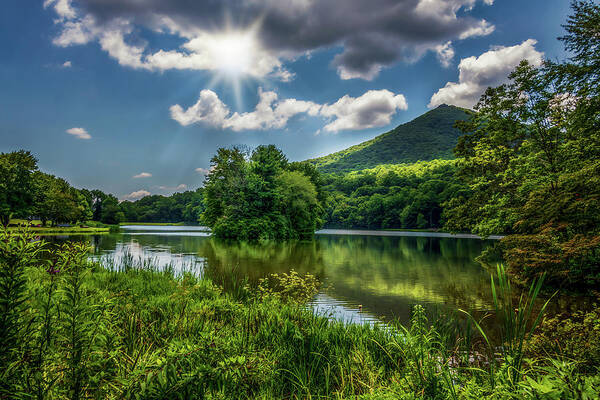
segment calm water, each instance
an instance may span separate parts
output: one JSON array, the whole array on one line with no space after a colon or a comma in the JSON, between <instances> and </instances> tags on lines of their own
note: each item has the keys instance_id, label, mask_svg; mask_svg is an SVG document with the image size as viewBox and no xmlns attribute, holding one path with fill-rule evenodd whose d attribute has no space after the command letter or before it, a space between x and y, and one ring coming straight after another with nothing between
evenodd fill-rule
<instances>
[{"instance_id":1,"label":"calm water","mask_svg":"<svg viewBox=\"0 0 600 400\"><path fill-rule=\"evenodd\" d=\"M474 260L493 240L483 240L469 236L463 237L415 232L367 232L336 230L321 231L312 241L259 244L222 241L211 237L203 228L175 226L128 226L123 233L91 236L66 236L57 240L78 240L90 242L98 259L109 262L142 264L149 261L160 267L172 266L177 270L192 270L210 277L220 283L232 277L247 277L252 284L269 273L288 271L294 269L300 273L310 272L326 284L313 302L317 310L350 321L371 321L395 318L406 321L414 304L422 304L431 309L463 309L483 312L492 308L490 296L490 274ZM563 301L562 307L569 307L569 299ZM362 304L362 312L357 311Z\"/></svg>"}]
</instances>

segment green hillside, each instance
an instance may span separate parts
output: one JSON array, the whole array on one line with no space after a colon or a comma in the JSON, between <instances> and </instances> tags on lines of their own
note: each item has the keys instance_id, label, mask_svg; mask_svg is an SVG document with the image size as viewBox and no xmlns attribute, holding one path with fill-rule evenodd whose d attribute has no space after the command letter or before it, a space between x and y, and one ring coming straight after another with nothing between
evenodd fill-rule
<instances>
[{"instance_id":1,"label":"green hillside","mask_svg":"<svg viewBox=\"0 0 600 400\"><path fill-rule=\"evenodd\" d=\"M313 163L323 172L344 172L372 168L381 164L412 163L418 161L426 161L436 159L450 159L454 158L452 150L456 145L461 132L453 127L456 120L463 120L468 118L468 111L454 106L442 105L409 122L401 125L390 131L367 141L338 152L320 158L308 160Z\"/></svg>"}]
</instances>

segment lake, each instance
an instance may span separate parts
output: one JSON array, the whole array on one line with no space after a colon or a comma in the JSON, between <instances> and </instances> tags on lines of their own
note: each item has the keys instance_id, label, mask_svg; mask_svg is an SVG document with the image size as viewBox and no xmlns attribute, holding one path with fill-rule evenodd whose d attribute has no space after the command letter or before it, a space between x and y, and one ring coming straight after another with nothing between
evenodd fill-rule
<instances>
[{"instance_id":1,"label":"lake","mask_svg":"<svg viewBox=\"0 0 600 400\"><path fill-rule=\"evenodd\" d=\"M311 241L300 241L255 244L243 242L231 242L213 238L203 227L169 226L134 226L124 226L121 233L85 236L61 236L54 239L86 241L91 244L95 258L108 264L140 266L152 264L161 268L172 268L176 271L191 271L208 276L215 282L224 284L233 279L245 278L253 285L261 278L271 273L295 270L301 274L309 272L325 284L312 304L318 311L346 321L361 322L385 321L394 318L407 322L413 305L421 304L430 310L470 310L482 314L493 308L490 292L490 273L474 260L488 246L493 244L495 240L482 240L472 235L453 236L441 233L387 231L320 230ZM577 307L579 299L562 296L552 303L555 312Z\"/></svg>"}]
</instances>

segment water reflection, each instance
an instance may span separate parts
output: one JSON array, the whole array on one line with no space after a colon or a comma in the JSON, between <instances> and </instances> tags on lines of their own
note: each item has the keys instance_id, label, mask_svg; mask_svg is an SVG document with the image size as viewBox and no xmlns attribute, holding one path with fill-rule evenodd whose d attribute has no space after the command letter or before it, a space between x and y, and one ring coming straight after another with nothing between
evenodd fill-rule
<instances>
[{"instance_id":1,"label":"water reflection","mask_svg":"<svg viewBox=\"0 0 600 400\"><path fill-rule=\"evenodd\" d=\"M105 235L72 237L68 239L90 241L96 258L119 265L135 262L141 266L151 263L161 268L172 267L176 270L186 269L205 274L222 285L243 277L253 284L268 274L294 269L300 273L310 272L326 284L315 301L315 305L318 309L343 315L346 320L357 318L363 320L396 318L406 321L414 304L423 304L430 308L466 309L483 311L491 308L489 273L473 260L492 242L477 239L413 236L369 236L319 235L313 240L304 242L266 243L257 244L225 241L210 237L198 236L198 231L154 231L145 233L141 231ZM363 306L360 315L356 311L359 304Z\"/></svg>"}]
</instances>

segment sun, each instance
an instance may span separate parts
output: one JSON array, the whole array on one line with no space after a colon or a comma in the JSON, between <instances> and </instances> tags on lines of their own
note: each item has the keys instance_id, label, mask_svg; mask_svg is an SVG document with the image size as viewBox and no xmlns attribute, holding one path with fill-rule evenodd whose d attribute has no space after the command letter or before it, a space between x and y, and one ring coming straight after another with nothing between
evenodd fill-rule
<instances>
[{"instance_id":1,"label":"sun","mask_svg":"<svg viewBox=\"0 0 600 400\"><path fill-rule=\"evenodd\" d=\"M233 75L242 75L251 74L251 70L256 52L257 46L255 38L252 32L229 32L216 36L210 45L211 57L215 64L215 68L222 72Z\"/></svg>"},{"instance_id":2,"label":"sun","mask_svg":"<svg viewBox=\"0 0 600 400\"><path fill-rule=\"evenodd\" d=\"M281 66L278 58L262 46L260 35L261 20L256 20L253 24L247 25L243 28L234 26L230 21L220 31L205 32L187 44L188 49L202 56L206 63L208 69L212 70L213 76L207 87L212 88L225 82L232 87L238 109L243 109L242 87L246 84L250 85L257 80L263 82L275 68Z\"/></svg>"}]
</instances>

